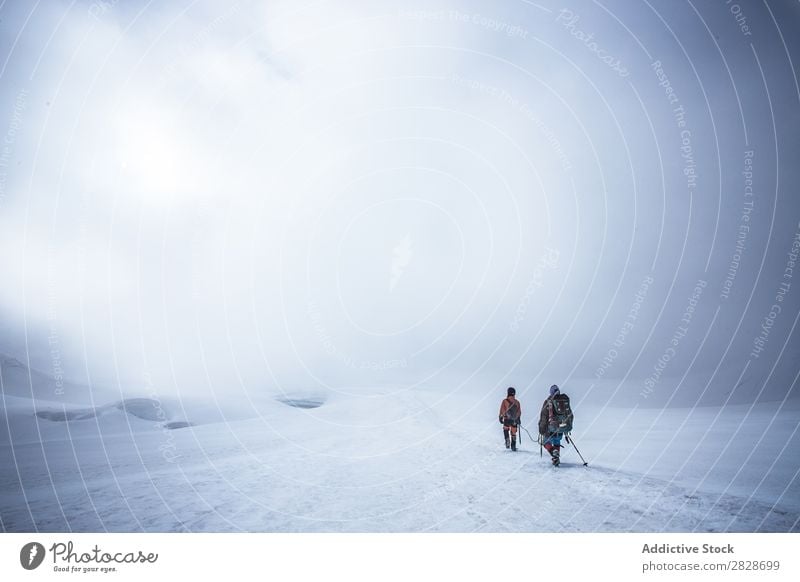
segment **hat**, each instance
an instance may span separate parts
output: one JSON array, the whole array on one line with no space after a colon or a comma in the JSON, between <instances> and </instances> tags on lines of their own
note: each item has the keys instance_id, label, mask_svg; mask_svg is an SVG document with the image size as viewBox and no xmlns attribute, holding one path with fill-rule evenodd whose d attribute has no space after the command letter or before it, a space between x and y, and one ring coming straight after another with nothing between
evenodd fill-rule
<instances>
[{"instance_id":1,"label":"hat","mask_svg":"<svg viewBox=\"0 0 800 582\"><path fill-rule=\"evenodd\" d=\"M550 388L550 396L554 396L554 395L559 393L560 391L558 386L554 384Z\"/></svg>"},{"instance_id":2,"label":"hat","mask_svg":"<svg viewBox=\"0 0 800 582\"><path fill-rule=\"evenodd\" d=\"M516 394L516 391L514 387L509 387L507 390L507 394L508 396L512 396Z\"/></svg>"}]
</instances>

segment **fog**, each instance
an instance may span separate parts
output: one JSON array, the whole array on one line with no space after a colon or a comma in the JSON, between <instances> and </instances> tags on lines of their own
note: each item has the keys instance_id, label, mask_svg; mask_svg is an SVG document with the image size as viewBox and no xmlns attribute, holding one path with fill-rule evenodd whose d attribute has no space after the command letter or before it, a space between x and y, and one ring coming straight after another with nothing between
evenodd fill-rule
<instances>
[{"instance_id":1,"label":"fog","mask_svg":"<svg viewBox=\"0 0 800 582\"><path fill-rule=\"evenodd\" d=\"M257 3L9 2L0 11L0 321L0 351L42 372L99 390L232 400L293 390L425 385L451 391L516 385L521 394L542 394L556 382L580 400L649 406L765 401L795 396L800 360L795 328L800 314L800 292L795 263L800 245L798 36L798 3L584 2L286 2Z\"/></svg>"}]
</instances>

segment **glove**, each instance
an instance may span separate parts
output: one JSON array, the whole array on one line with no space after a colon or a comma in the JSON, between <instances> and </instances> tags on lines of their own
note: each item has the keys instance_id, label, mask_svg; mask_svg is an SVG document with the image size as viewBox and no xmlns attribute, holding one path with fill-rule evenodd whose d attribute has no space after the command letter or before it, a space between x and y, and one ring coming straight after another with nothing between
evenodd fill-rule
<instances>
[{"instance_id":1,"label":"glove","mask_svg":"<svg viewBox=\"0 0 800 582\"><path fill-rule=\"evenodd\" d=\"M500 424L504 424L504 419L502 415L498 416Z\"/></svg>"},{"instance_id":2,"label":"glove","mask_svg":"<svg viewBox=\"0 0 800 582\"><path fill-rule=\"evenodd\" d=\"M516 424L518 427L521 426L521 418L519 419L517 419Z\"/></svg>"}]
</instances>

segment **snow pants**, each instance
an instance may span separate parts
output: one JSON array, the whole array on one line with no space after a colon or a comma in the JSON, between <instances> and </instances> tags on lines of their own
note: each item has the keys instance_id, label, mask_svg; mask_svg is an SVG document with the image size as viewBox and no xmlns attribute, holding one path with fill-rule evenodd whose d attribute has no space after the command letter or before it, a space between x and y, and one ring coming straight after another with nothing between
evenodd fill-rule
<instances>
[{"instance_id":1,"label":"snow pants","mask_svg":"<svg viewBox=\"0 0 800 582\"><path fill-rule=\"evenodd\" d=\"M563 433L550 433L545 439L543 445L546 450L550 452L555 448L561 448L561 438L563 437Z\"/></svg>"}]
</instances>

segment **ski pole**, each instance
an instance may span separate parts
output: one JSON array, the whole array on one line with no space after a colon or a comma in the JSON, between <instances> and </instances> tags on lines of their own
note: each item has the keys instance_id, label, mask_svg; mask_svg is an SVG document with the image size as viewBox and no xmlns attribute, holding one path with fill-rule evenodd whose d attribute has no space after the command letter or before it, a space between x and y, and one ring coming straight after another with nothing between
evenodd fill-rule
<instances>
[{"instance_id":1,"label":"ski pole","mask_svg":"<svg viewBox=\"0 0 800 582\"><path fill-rule=\"evenodd\" d=\"M580 452L575 444L573 439L568 435L565 435L566 439L568 443L572 444L582 461L584 466L588 466L588 464L582 456Z\"/></svg>"}]
</instances>

